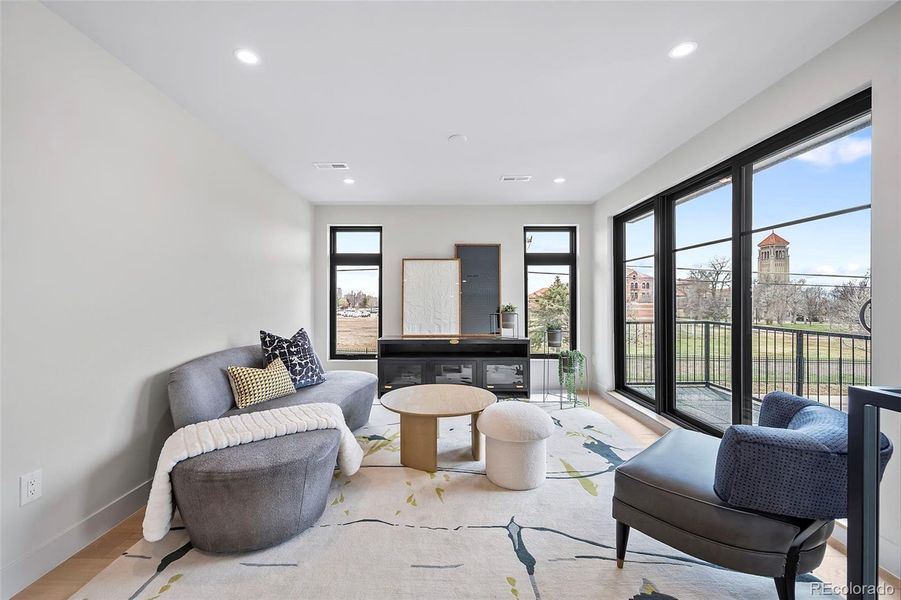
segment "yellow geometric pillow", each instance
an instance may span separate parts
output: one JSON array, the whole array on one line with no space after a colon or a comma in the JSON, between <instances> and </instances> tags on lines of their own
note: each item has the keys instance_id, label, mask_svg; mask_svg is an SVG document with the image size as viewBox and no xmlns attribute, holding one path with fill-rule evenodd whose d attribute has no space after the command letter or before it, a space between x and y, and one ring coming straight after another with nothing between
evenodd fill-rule
<instances>
[{"instance_id":1,"label":"yellow geometric pillow","mask_svg":"<svg viewBox=\"0 0 901 600\"><path fill-rule=\"evenodd\" d=\"M231 366L227 368L228 376L236 404L240 409L251 405L295 393L295 388L288 370L280 359L275 359L264 369Z\"/></svg>"}]
</instances>

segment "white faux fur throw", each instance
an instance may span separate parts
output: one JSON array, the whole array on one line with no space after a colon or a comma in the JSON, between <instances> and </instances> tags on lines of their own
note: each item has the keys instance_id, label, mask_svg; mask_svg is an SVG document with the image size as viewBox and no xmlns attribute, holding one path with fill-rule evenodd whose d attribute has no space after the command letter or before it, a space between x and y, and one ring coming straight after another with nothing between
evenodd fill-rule
<instances>
[{"instance_id":1,"label":"white faux fur throw","mask_svg":"<svg viewBox=\"0 0 901 600\"><path fill-rule=\"evenodd\" d=\"M265 439L320 429L336 429L341 433L338 457L338 464L345 475L353 475L360 467L363 457L363 451L346 424L340 406L330 403L311 403L225 417L186 426L174 432L167 440L162 448L153 480L143 523L143 534L145 539L152 542L160 540L168 533L173 513L172 489L170 474L175 465L179 462L204 453Z\"/></svg>"}]
</instances>

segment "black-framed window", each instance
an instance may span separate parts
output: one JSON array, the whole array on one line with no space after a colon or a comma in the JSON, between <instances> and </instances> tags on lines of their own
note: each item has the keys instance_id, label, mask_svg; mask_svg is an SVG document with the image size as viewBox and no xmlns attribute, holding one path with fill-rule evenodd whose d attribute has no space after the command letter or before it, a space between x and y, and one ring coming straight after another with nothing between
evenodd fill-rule
<instances>
[{"instance_id":1,"label":"black-framed window","mask_svg":"<svg viewBox=\"0 0 901 600\"><path fill-rule=\"evenodd\" d=\"M523 315L526 333L529 338L532 356L555 356L562 350L577 349L577 243L576 226L525 226L524 232L525 293ZM548 326L559 325L562 331L562 344L558 347L546 344L545 333Z\"/></svg>"},{"instance_id":2,"label":"black-framed window","mask_svg":"<svg viewBox=\"0 0 901 600\"><path fill-rule=\"evenodd\" d=\"M718 434L731 424L756 424L761 397L771 390L785 390L844 410L849 386L870 383L871 346L868 327L870 287L870 90L866 90L653 197L614 218L616 389L690 426Z\"/></svg>"},{"instance_id":3,"label":"black-framed window","mask_svg":"<svg viewBox=\"0 0 901 600\"><path fill-rule=\"evenodd\" d=\"M623 383L635 397L646 404L652 404L656 393L657 368L656 353L657 322L656 315L656 290L655 213L652 207L640 207L621 216L622 224L622 264L616 268L624 274L623 297L617 300L624 303L624 345L622 358L625 374Z\"/></svg>"},{"instance_id":4,"label":"black-framed window","mask_svg":"<svg viewBox=\"0 0 901 600\"><path fill-rule=\"evenodd\" d=\"M372 359L377 357L377 342L382 330L381 314L382 264L382 228L378 226L332 226L329 231L330 249L330 359Z\"/></svg>"}]
</instances>

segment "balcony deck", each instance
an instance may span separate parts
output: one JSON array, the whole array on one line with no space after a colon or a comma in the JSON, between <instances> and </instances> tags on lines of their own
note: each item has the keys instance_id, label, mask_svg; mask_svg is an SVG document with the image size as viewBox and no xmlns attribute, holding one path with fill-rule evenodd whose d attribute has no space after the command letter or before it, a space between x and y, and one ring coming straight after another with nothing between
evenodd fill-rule
<instances>
[{"instance_id":1,"label":"balcony deck","mask_svg":"<svg viewBox=\"0 0 901 600\"><path fill-rule=\"evenodd\" d=\"M732 424L731 392L721 389L700 384L678 385L676 406L680 412L722 430ZM631 385L635 390L653 396L654 390L653 386ZM758 420L760 403L756 399L752 405L754 425Z\"/></svg>"},{"instance_id":2,"label":"balcony deck","mask_svg":"<svg viewBox=\"0 0 901 600\"><path fill-rule=\"evenodd\" d=\"M750 351L750 393L758 399L773 391L782 390L846 411L849 386L871 384L871 339L868 333L830 331L754 324L751 328ZM676 408L680 412L721 429L731 424L732 346L731 342L732 322L677 320L675 354L672 366L679 389ZM651 321L626 321L625 386L652 396L656 368L655 347L655 323ZM753 423L758 423L759 401L754 400Z\"/></svg>"}]
</instances>

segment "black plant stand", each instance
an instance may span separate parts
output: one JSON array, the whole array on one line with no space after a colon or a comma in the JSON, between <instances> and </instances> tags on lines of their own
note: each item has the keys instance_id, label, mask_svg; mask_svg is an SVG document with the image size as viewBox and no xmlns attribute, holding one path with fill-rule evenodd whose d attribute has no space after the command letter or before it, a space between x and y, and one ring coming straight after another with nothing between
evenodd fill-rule
<instances>
[{"instance_id":1,"label":"black plant stand","mask_svg":"<svg viewBox=\"0 0 901 600\"><path fill-rule=\"evenodd\" d=\"M590 406L590 371L587 364L584 366L585 370L585 374L582 378L582 383L586 389L586 396L584 401L580 398L578 388L574 395L570 395L568 390L562 389L558 392L549 391L549 371L556 372L556 370L552 368L554 360L549 358L549 348L547 332L545 332L544 341L543 376L543 401L548 402L550 397L559 400L561 410L565 408L564 403L572 403L568 408L585 407ZM559 350L560 346L552 346Z\"/></svg>"},{"instance_id":2,"label":"black plant stand","mask_svg":"<svg viewBox=\"0 0 901 600\"><path fill-rule=\"evenodd\" d=\"M557 344L553 345L549 343L549 337L546 329L544 333L543 350L543 357L542 361L543 365L543 383L542 387L543 393L543 402L547 402L550 395L548 383L549 383L549 371L552 364L552 359L549 358L551 348L555 348L559 351L561 344Z\"/></svg>"},{"instance_id":3,"label":"black plant stand","mask_svg":"<svg viewBox=\"0 0 901 600\"><path fill-rule=\"evenodd\" d=\"M849 430L848 465L848 503L847 568L848 600L868 600L877 598L878 570L879 455L880 409L901 412L901 388L872 387L850 387L848 406Z\"/></svg>"}]
</instances>

